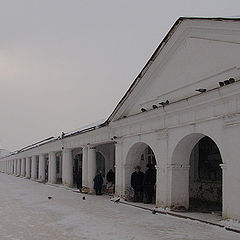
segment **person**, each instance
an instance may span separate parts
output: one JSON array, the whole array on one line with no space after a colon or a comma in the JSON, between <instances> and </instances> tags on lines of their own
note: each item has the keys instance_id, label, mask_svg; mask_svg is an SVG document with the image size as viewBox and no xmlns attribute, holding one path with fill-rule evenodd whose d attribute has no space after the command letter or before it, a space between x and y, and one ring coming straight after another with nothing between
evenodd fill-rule
<instances>
[{"instance_id":1,"label":"person","mask_svg":"<svg viewBox=\"0 0 240 240\"><path fill-rule=\"evenodd\" d=\"M107 187L109 190L112 186L113 188L113 185L115 181L115 174L112 169L110 169L107 174L106 177L107 183Z\"/></svg>"},{"instance_id":2,"label":"person","mask_svg":"<svg viewBox=\"0 0 240 240\"><path fill-rule=\"evenodd\" d=\"M131 186L134 190L134 202L142 202L143 198L143 186L144 174L145 173L141 172L141 168L140 166L136 166L135 168L135 172L132 173L131 178Z\"/></svg>"},{"instance_id":3,"label":"person","mask_svg":"<svg viewBox=\"0 0 240 240\"><path fill-rule=\"evenodd\" d=\"M144 199L144 203L152 203L154 192L154 188L156 181L156 172L153 165L151 164L147 164L147 168L148 168L145 173L143 183Z\"/></svg>"},{"instance_id":4,"label":"person","mask_svg":"<svg viewBox=\"0 0 240 240\"><path fill-rule=\"evenodd\" d=\"M96 192L96 195L102 195L102 188L103 182L103 178L100 171L99 171L96 176L95 176L93 180L94 182L94 188Z\"/></svg>"}]
</instances>

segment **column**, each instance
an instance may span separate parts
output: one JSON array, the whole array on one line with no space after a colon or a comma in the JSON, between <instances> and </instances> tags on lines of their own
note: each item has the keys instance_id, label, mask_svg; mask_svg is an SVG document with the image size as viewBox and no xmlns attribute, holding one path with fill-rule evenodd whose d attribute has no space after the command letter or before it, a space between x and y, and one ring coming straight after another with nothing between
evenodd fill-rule
<instances>
[{"instance_id":1,"label":"column","mask_svg":"<svg viewBox=\"0 0 240 240\"><path fill-rule=\"evenodd\" d=\"M56 183L56 179L57 181L56 176L56 156L55 152L50 152L49 155L49 166L48 173L49 171L48 177L49 175L48 180L51 183Z\"/></svg>"},{"instance_id":2,"label":"column","mask_svg":"<svg viewBox=\"0 0 240 240\"><path fill-rule=\"evenodd\" d=\"M39 175L38 173L39 179L40 181L44 182L46 178L45 172L46 164L45 158L44 154L40 154L42 155L39 155Z\"/></svg>"},{"instance_id":3,"label":"column","mask_svg":"<svg viewBox=\"0 0 240 240\"><path fill-rule=\"evenodd\" d=\"M93 192L93 180L96 174L96 151L95 147L89 146L88 147L88 187L90 188L90 192Z\"/></svg>"},{"instance_id":4,"label":"column","mask_svg":"<svg viewBox=\"0 0 240 240\"><path fill-rule=\"evenodd\" d=\"M32 158L28 157L26 159L26 178L30 178L31 176L31 167L30 169L31 165L31 159Z\"/></svg>"},{"instance_id":5,"label":"column","mask_svg":"<svg viewBox=\"0 0 240 240\"><path fill-rule=\"evenodd\" d=\"M82 186L84 187L88 186L88 148L89 147L85 146L83 147L82 148Z\"/></svg>"},{"instance_id":6,"label":"column","mask_svg":"<svg viewBox=\"0 0 240 240\"><path fill-rule=\"evenodd\" d=\"M17 176L20 176L21 172L21 159L17 159Z\"/></svg>"},{"instance_id":7,"label":"column","mask_svg":"<svg viewBox=\"0 0 240 240\"><path fill-rule=\"evenodd\" d=\"M116 143L115 146L115 195L118 196L123 196L124 194L123 174L122 151L122 143Z\"/></svg>"},{"instance_id":8,"label":"column","mask_svg":"<svg viewBox=\"0 0 240 240\"><path fill-rule=\"evenodd\" d=\"M10 173L12 176L13 172L13 162L14 161L10 160Z\"/></svg>"},{"instance_id":9,"label":"column","mask_svg":"<svg viewBox=\"0 0 240 240\"><path fill-rule=\"evenodd\" d=\"M187 210L189 207L189 171L190 165L174 164L168 164L167 169L168 169L169 185L170 189L169 190L170 198L170 202L169 206L173 206L175 208L182 206L186 208Z\"/></svg>"},{"instance_id":10,"label":"column","mask_svg":"<svg viewBox=\"0 0 240 240\"><path fill-rule=\"evenodd\" d=\"M67 186L72 187L73 183L73 167L72 150L70 149L64 149L63 152L62 157L63 155L62 162L62 183Z\"/></svg>"},{"instance_id":11,"label":"column","mask_svg":"<svg viewBox=\"0 0 240 240\"><path fill-rule=\"evenodd\" d=\"M21 163L21 176L24 177L25 177L26 173L26 158L22 158Z\"/></svg>"},{"instance_id":12,"label":"column","mask_svg":"<svg viewBox=\"0 0 240 240\"><path fill-rule=\"evenodd\" d=\"M8 174L10 174L10 168L11 170L10 165L10 161L8 159L7 163L8 161Z\"/></svg>"},{"instance_id":13,"label":"column","mask_svg":"<svg viewBox=\"0 0 240 240\"><path fill-rule=\"evenodd\" d=\"M227 174L227 164L225 163L221 164L220 163L220 167L222 168L222 217L224 218L228 218L229 213L228 212L228 207L226 203L225 205L227 198L227 194L228 194L226 190L228 190L224 187L226 186ZM231 192L230 190L229 192Z\"/></svg>"},{"instance_id":14,"label":"column","mask_svg":"<svg viewBox=\"0 0 240 240\"><path fill-rule=\"evenodd\" d=\"M35 154L33 157L32 155L32 159L31 174L31 179L33 180L37 179L37 157Z\"/></svg>"},{"instance_id":15,"label":"column","mask_svg":"<svg viewBox=\"0 0 240 240\"><path fill-rule=\"evenodd\" d=\"M14 162L14 175L17 175L17 159L15 159Z\"/></svg>"}]
</instances>

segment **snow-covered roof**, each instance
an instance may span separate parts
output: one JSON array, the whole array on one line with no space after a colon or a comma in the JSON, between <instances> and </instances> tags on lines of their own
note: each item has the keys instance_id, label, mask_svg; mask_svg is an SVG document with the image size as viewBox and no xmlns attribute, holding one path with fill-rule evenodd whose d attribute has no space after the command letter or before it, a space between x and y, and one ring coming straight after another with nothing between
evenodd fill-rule
<instances>
[{"instance_id":1,"label":"snow-covered roof","mask_svg":"<svg viewBox=\"0 0 240 240\"><path fill-rule=\"evenodd\" d=\"M103 126L105 125L107 119L106 118L101 120L100 120L96 122L89 124L75 130L65 133L64 132L64 137L66 137L79 134L87 131L90 131Z\"/></svg>"},{"instance_id":2,"label":"snow-covered roof","mask_svg":"<svg viewBox=\"0 0 240 240\"><path fill-rule=\"evenodd\" d=\"M77 129L63 134L57 137L50 137L33 144L29 145L18 150L17 150L10 152L4 156L0 156L0 158L1 158L13 155L29 150L33 148L38 147L47 143L58 140L63 138L68 137L75 135L76 135L90 131L100 127L105 126L106 120L106 118L90 124L89 124Z\"/></svg>"}]
</instances>

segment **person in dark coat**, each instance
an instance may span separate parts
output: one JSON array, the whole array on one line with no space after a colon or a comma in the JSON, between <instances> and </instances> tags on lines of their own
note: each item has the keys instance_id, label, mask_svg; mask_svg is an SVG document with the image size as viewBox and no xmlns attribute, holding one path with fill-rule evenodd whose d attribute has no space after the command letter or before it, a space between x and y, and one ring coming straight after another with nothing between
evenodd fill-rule
<instances>
[{"instance_id":1,"label":"person in dark coat","mask_svg":"<svg viewBox=\"0 0 240 240\"><path fill-rule=\"evenodd\" d=\"M131 186L134 190L134 202L142 202L143 198L143 186L144 174L145 173L141 172L141 168L140 166L136 166L135 168L135 172L132 173L131 178Z\"/></svg>"},{"instance_id":2,"label":"person in dark coat","mask_svg":"<svg viewBox=\"0 0 240 240\"><path fill-rule=\"evenodd\" d=\"M94 177L93 182L94 180L94 188L96 192L96 195L102 195L102 189L103 181L103 177L101 176L101 172L97 172L99 173Z\"/></svg>"},{"instance_id":3,"label":"person in dark coat","mask_svg":"<svg viewBox=\"0 0 240 240\"><path fill-rule=\"evenodd\" d=\"M110 183L114 184L115 180L114 182L115 176L115 174L112 169L110 169L106 176L106 179L108 183Z\"/></svg>"},{"instance_id":4,"label":"person in dark coat","mask_svg":"<svg viewBox=\"0 0 240 240\"><path fill-rule=\"evenodd\" d=\"M153 198L154 194L154 188L156 181L156 172L154 166L151 164L147 164L147 168L148 168L145 173L143 182L144 198L144 203L152 203Z\"/></svg>"}]
</instances>

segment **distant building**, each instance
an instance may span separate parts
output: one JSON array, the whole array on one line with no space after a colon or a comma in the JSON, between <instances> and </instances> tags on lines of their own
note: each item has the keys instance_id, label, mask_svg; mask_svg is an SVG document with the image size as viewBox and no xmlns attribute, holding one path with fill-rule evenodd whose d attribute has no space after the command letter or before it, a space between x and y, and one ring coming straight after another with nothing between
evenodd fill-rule
<instances>
[{"instance_id":1,"label":"distant building","mask_svg":"<svg viewBox=\"0 0 240 240\"><path fill-rule=\"evenodd\" d=\"M153 54L113 112L106 120L79 129L55 138L50 138L24 148L11 154L0 161L0 168L2 172L53 183L57 182L70 186L74 185L81 174L84 191L93 191L93 179L97 171L101 171L105 177L110 168L115 170L115 195L129 198L131 174L134 170L134 166L140 165L145 172L147 163L155 164L156 172L156 181L154 201L157 207L166 207L177 210L188 209L200 211L221 211L223 218L232 218L240 220L240 145L240 19L206 18L179 18Z\"/></svg>"}]
</instances>

